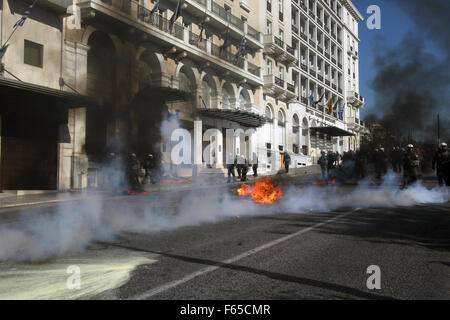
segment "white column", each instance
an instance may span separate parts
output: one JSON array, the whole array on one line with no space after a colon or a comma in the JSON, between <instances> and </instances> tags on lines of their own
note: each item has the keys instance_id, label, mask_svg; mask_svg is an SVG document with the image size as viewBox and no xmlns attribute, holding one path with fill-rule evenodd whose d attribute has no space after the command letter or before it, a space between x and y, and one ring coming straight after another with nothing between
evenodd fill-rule
<instances>
[{"instance_id":1,"label":"white column","mask_svg":"<svg viewBox=\"0 0 450 320\"><path fill-rule=\"evenodd\" d=\"M276 118L274 118L273 123L273 145L272 150L274 150L272 157L272 170L274 171L278 171L281 167L281 162L279 166L278 162L279 146L278 148L279 143L278 129L278 119Z\"/></svg>"},{"instance_id":2,"label":"white column","mask_svg":"<svg viewBox=\"0 0 450 320\"><path fill-rule=\"evenodd\" d=\"M216 159L216 168L223 168L223 135L221 130L219 129L217 134L216 137L216 142L215 146L216 150L215 149Z\"/></svg>"},{"instance_id":3,"label":"white column","mask_svg":"<svg viewBox=\"0 0 450 320\"><path fill-rule=\"evenodd\" d=\"M193 175L197 175L199 170L199 166L200 168L202 164L202 122L203 121L198 118L194 121L194 135L193 139L194 147L194 156Z\"/></svg>"}]
</instances>

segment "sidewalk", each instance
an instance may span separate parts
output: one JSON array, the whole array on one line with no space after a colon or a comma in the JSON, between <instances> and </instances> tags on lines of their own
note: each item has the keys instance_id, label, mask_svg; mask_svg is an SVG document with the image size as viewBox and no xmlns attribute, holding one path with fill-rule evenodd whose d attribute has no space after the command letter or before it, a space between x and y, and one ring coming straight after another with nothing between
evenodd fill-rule
<instances>
[{"instance_id":1,"label":"sidewalk","mask_svg":"<svg viewBox=\"0 0 450 320\"><path fill-rule=\"evenodd\" d=\"M12 208L35 205L58 203L64 202L84 200L101 197L112 197L123 196L119 194L114 195L102 189L88 189L81 191L72 190L64 192L52 191L48 191L36 194L19 195L12 193L0 193L0 209ZM227 184L225 178L214 183L192 179L184 179L180 178L179 180L168 181L161 183L153 184L148 184L143 187L148 194L156 194L160 193L217 188L230 187L237 187L244 183L239 181L233 183ZM308 167L291 169L287 175L283 170L274 175L268 175L255 177L249 174L247 183L252 183L256 180L263 179L267 177L285 179L296 177L300 178L299 180L305 183L312 181L321 175L319 166L310 166Z\"/></svg>"}]
</instances>

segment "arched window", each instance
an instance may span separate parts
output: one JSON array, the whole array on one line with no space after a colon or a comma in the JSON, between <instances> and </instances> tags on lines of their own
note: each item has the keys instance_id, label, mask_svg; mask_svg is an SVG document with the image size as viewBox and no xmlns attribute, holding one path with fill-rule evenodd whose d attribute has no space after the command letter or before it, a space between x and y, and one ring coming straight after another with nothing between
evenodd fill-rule
<instances>
[{"instance_id":1,"label":"arched window","mask_svg":"<svg viewBox=\"0 0 450 320\"><path fill-rule=\"evenodd\" d=\"M179 87L181 91L190 92L191 92L191 82L184 67L182 67L179 74Z\"/></svg>"},{"instance_id":2,"label":"arched window","mask_svg":"<svg viewBox=\"0 0 450 320\"><path fill-rule=\"evenodd\" d=\"M266 118L271 119L272 119L272 111L270 107L271 106L266 106L265 114Z\"/></svg>"}]
</instances>

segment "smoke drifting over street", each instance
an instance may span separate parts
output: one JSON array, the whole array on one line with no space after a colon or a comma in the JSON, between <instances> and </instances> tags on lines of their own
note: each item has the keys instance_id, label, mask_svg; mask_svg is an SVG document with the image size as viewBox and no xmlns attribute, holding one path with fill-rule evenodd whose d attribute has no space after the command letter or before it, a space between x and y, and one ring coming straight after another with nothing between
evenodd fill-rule
<instances>
[{"instance_id":1,"label":"smoke drifting over street","mask_svg":"<svg viewBox=\"0 0 450 320\"><path fill-rule=\"evenodd\" d=\"M369 114L366 118L367 122L378 121L392 133L400 137L406 137L412 134L412 138L417 140L436 139L436 114L441 113L441 128L447 128L449 113L447 104L450 97L449 83L450 71L450 32L450 22L447 15L450 9L450 3L445 0L428 1L414 0L397 0L395 3L410 16L415 26L401 42L395 48L384 48L378 44L374 44L379 56L374 61L375 75L372 85L375 92L375 100L373 106L377 109L376 113ZM429 51L431 45L444 53L440 58ZM448 137L448 132L442 132L443 138Z\"/></svg>"},{"instance_id":2,"label":"smoke drifting over street","mask_svg":"<svg viewBox=\"0 0 450 320\"><path fill-rule=\"evenodd\" d=\"M169 195L163 195L159 198L136 197L132 205L120 199L94 199L60 205L55 213L42 215L37 213L24 215L18 223L0 227L0 261L41 261L84 249L93 241L110 241L123 232L153 233L188 226L195 226L204 223L213 223L232 218L280 213L303 214L313 211L327 212L342 208L355 208L409 206L431 203L443 203L449 200L448 192L436 189L428 190L419 184L402 191L398 190L396 178L393 174L387 174L384 185L377 187L370 186L369 182L362 183L353 191L338 191L337 187L327 187L323 188L315 186L286 188L284 197L275 205L260 205L214 189L208 189L208 197L203 196L201 192L192 191L181 196L176 206L168 205Z\"/></svg>"}]
</instances>

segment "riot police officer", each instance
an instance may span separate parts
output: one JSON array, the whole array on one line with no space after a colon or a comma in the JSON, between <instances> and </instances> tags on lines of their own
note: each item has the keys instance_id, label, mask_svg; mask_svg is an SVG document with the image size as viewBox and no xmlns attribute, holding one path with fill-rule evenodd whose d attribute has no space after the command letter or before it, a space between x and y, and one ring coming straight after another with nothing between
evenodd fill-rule
<instances>
[{"instance_id":1,"label":"riot police officer","mask_svg":"<svg viewBox=\"0 0 450 320\"><path fill-rule=\"evenodd\" d=\"M404 185L405 187L410 184L418 180L419 178L419 172L420 162L418 154L414 151L414 147L411 143L407 147L406 153L403 160L404 178Z\"/></svg>"},{"instance_id":2,"label":"riot police officer","mask_svg":"<svg viewBox=\"0 0 450 320\"><path fill-rule=\"evenodd\" d=\"M433 158L432 165L433 170L437 169L437 174L439 186L443 186L445 181L446 186L450 186L450 153L447 144L444 142L440 144L440 147L435 154Z\"/></svg>"}]
</instances>

